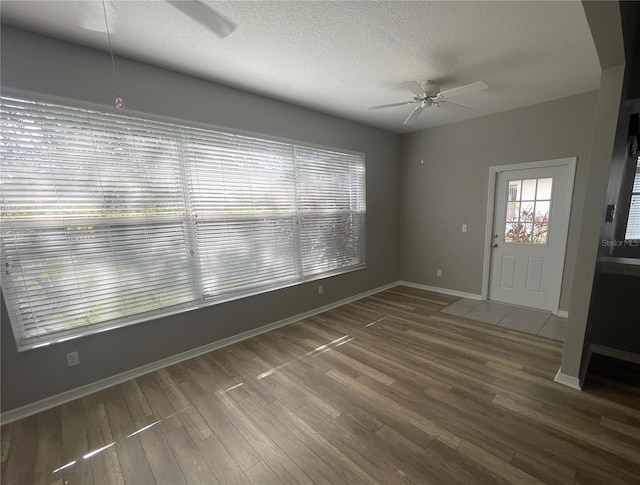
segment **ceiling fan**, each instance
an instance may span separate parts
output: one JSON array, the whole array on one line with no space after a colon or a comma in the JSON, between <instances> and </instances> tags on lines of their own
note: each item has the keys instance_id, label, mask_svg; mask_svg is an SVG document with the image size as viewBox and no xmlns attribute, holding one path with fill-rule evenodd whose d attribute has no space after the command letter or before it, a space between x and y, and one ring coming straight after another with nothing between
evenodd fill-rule
<instances>
[{"instance_id":1,"label":"ceiling fan","mask_svg":"<svg viewBox=\"0 0 640 485\"><path fill-rule=\"evenodd\" d=\"M183 1L185 0L167 0L167 2L180 11L213 32L220 37L223 38L232 33L237 28L234 24L215 11L212 7L208 5L209 2L201 0Z\"/></svg>"},{"instance_id":2,"label":"ceiling fan","mask_svg":"<svg viewBox=\"0 0 640 485\"><path fill-rule=\"evenodd\" d=\"M186 16L199 23L218 36L223 38L229 35L236 29L236 25L219 14L210 4L209 0L165 0L167 4L176 9ZM105 16L108 16L108 28L112 33L117 31L118 17L117 5L115 0L104 0L100 2L85 1L78 4L77 23L82 29L100 32L106 32L105 25Z\"/></svg>"},{"instance_id":3,"label":"ceiling fan","mask_svg":"<svg viewBox=\"0 0 640 485\"><path fill-rule=\"evenodd\" d=\"M430 81L428 81L422 85L414 81L402 83L408 89L415 94L413 100L402 102L369 107L368 109L373 110L418 103L420 104L411 113L404 122L405 125L415 122L419 117L425 108L433 106L449 109L453 109L474 110L474 108L451 102L450 98L477 91L488 89L488 85L481 81L442 91L439 86Z\"/></svg>"},{"instance_id":4,"label":"ceiling fan","mask_svg":"<svg viewBox=\"0 0 640 485\"><path fill-rule=\"evenodd\" d=\"M85 2L79 4L77 21L80 27L87 30L100 31L103 24L105 30L111 62L115 91L119 92L117 78L116 67L111 39L111 33L114 29L114 20L117 20L117 12L115 8L115 0L102 0L98 2ZM166 4L170 5L220 37L223 38L231 34L237 28L234 24L219 14L210 7L208 0L165 0ZM117 109L124 109L126 103L118 93L113 101ZM98 15L97 5L101 9L102 21L96 22ZM109 17L111 17L112 28L109 27Z\"/></svg>"}]
</instances>

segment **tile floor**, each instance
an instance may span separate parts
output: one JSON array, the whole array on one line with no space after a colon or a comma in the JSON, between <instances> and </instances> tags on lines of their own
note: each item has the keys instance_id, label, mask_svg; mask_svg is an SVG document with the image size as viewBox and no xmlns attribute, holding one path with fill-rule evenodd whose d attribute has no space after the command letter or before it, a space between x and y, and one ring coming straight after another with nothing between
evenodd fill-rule
<instances>
[{"instance_id":1,"label":"tile floor","mask_svg":"<svg viewBox=\"0 0 640 485\"><path fill-rule=\"evenodd\" d=\"M567 319L556 316L549 312L527 309L499 303L462 298L441 310L442 312L508 328L557 340L564 341L567 323Z\"/></svg>"}]
</instances>

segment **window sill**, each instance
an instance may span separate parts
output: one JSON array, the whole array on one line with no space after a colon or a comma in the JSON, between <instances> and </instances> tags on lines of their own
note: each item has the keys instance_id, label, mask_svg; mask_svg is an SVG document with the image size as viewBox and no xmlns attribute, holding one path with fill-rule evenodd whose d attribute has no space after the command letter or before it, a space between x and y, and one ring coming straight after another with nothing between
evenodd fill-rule
<instances>
[{"instance_id":1,"label":"window sill","mask_svg":"<svg viewBox=\"0 0 640 485\"><path fill-rule=\"evenodd\" d=\"M601 258L601 272L609 274L615 274L619 275L640 277L640 259L636 258L629 258L608 256Z\"/></svg>"},{"instance_id":2,"label":"window sill","mask_svg":"<svg viewBox=\"0 0 640 485\"><path fill-rule=\"evenodd\" d=\"M150 321L208 307L284 289L336 276L367 269L366 262L347 268L310 276L304 279L286 283L279 283L269 287L262 287L252 292L246 292L239 294L232 293L209 298L198 302L191 302L141 314L122 318L117 320L91 325L40 337L34 337L27 340L16 341L18 352L28 351L78 338L92 335L119 328Z\"/></svg>"}]
</instances>

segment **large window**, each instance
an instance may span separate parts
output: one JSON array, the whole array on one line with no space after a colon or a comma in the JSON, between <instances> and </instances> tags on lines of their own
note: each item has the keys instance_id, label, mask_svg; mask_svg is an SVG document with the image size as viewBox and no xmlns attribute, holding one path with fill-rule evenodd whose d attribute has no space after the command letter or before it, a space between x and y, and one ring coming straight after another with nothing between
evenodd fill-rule
<instances>
[{"instance_id":1,"label":"large window","mask_svg":"<svg viewBox=\"0 0 640 485\"><path fill-rule=\"evenodd\" d=\"M629 211L625 236L625 240L640 240L640 154L638 154L636 158L636 168L634 178Z\"/></svg>"},{"instance_id":2,"label":"large window","mask_svg":"<svg viewBox=\"0 0 640 485\"><path fill-rule=\"evenodd\" d=\"M245 296L363 267L365 262L365 167L363 154L292 145L288 143L23 100L1 98L1 225L2 286L18 348L26 349L225 300Z\"/></svg>"}]
</instances>

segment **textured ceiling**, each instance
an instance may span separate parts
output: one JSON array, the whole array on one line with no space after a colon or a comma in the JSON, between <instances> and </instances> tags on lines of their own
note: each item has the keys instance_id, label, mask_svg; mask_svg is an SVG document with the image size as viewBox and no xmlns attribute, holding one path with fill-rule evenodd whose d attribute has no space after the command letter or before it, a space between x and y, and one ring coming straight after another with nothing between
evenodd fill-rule
<instances>
[{"instance_id":1,"label":"textured ceiling","mask_svg":"<svg viewBox=\"0 0 640 485\"><path fill-rule=\"evenodd\" d=\"M599 64L581 2L397 1L380 2L360 1L210 1L211 7L239 26L231 35L222 39L163 0L134 1L106 0L113 49L116 54L400 133L494 113L597 89L600 75ZM101 1L1 1L1 22L103 50L108 49ZM412 100L413 95L400 84L405 81L421 81L434 80L443 90L480 80L487 83L491 89L458 97L453 100L477 110L455 114L435 107L427 109L416 124L402 126L413 105L370 111L367 106Z\"/></svg>"}]
</instances>

